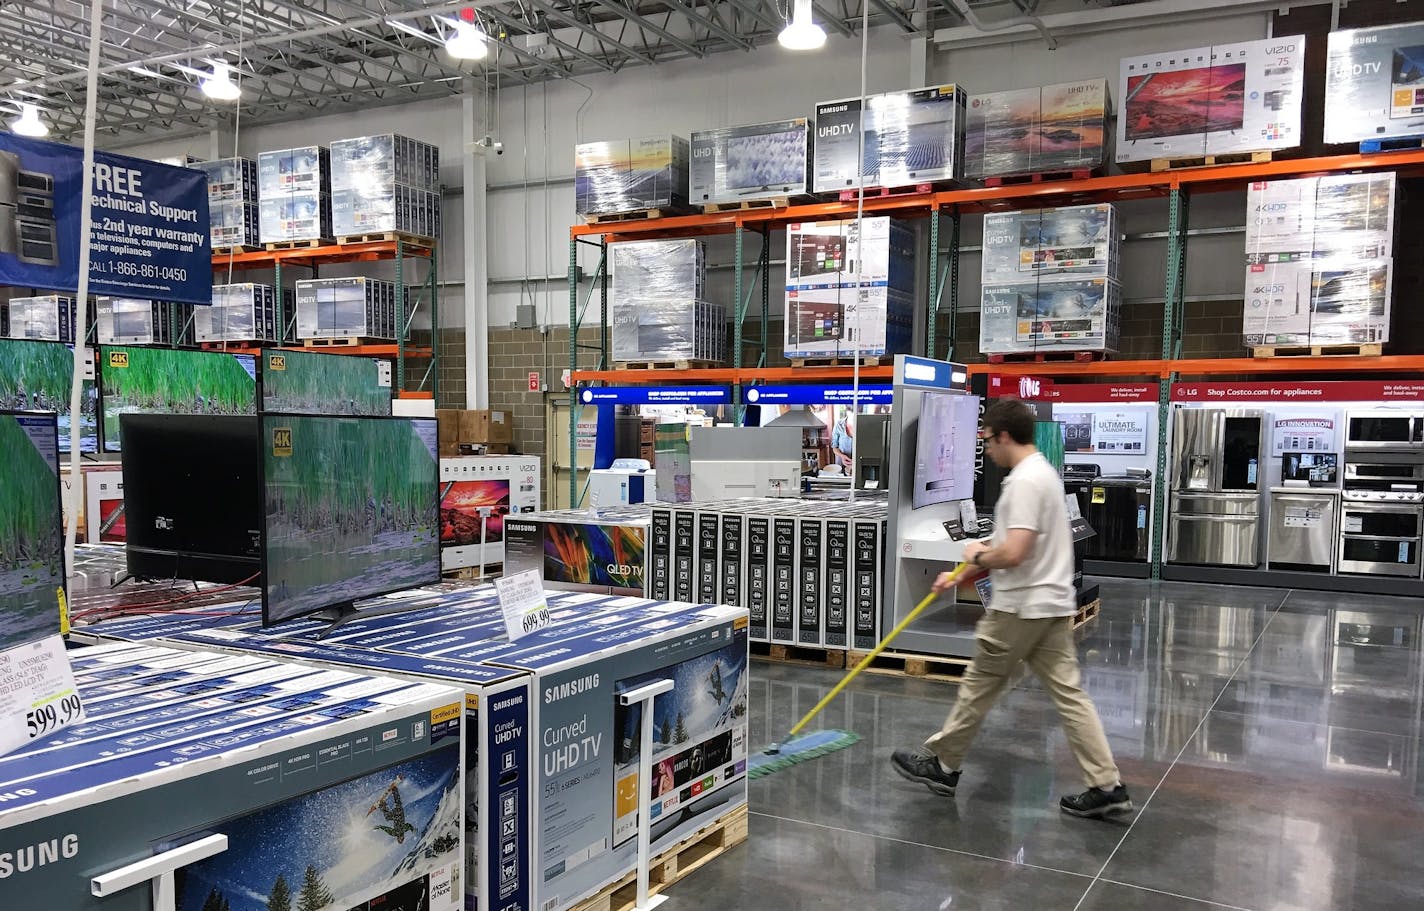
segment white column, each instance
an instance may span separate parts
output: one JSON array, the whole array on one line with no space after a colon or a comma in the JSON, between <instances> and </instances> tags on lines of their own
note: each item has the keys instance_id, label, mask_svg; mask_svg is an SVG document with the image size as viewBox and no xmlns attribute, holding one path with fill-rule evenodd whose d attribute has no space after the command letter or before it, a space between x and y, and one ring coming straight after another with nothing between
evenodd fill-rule
<instances>
[{"instance_id":1,"label":"white column","mask_svg":"<svg viewBox=\"0 0 1424 911\"><path fill-rule=\"evenodd\" d=\"M482 150L477 150L475 144L485 134L485 115L481 87L472 77L463 79L462 145L463 149L463 248L464 304L466 339L466 407L476 409L489 408L489 372L488 357L489 343L487 213L485 157Z\"/></svg>"}]
</instances>

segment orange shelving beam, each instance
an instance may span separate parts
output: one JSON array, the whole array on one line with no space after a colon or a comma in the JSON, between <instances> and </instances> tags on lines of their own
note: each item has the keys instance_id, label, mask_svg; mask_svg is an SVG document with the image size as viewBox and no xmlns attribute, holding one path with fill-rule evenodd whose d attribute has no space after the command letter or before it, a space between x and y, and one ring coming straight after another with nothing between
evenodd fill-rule
<instances>
[{"instance_id":1,"label":"orange shelving beam","mask_svg":"<svg viewBox=\"0 0 1424 911\"><path fill-rule=\"evenodd\" d=\"M306 266L350 262L369 262L393 258L396 254L397 241L379 241L353 244L335 244L318 247L237 253L217 254L213 255L213 268L218 271L229 267L245 269L273 267L277 264ZM431 255L431 247L406 240L402 248L403 255L414 257L427 257Z\"/></svg>"}]
</instances>

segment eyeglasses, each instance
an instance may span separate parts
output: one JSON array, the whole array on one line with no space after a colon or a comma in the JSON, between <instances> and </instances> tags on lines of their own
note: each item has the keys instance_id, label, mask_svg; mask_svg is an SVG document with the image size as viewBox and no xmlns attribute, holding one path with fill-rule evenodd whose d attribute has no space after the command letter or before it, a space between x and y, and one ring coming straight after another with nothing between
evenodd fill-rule
<instances>
[{"instance_id":1,"label":"eyeglasses","mask_svg":"<svg viewBox=\"0 0 1424 911\"><path fill-rule=\"evenodd\" d=\"M987 442L995 440L1001 431L997 432L986 431L982 431L978 434L978 438L982 441Z\"/></svg>"}]
</instances>

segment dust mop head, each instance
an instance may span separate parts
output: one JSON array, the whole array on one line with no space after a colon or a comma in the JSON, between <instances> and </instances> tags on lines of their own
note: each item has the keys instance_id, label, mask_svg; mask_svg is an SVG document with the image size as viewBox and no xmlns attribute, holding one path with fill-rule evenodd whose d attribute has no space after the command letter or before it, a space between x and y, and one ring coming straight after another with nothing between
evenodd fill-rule
<instances>
[{"instance_id":1,"label":"dust mop head","mask_svg":"<svg viewBox=\"0 0 1424 911\"><path fill-rule=\"evenodd\" d=\"M859 735L852 732L839 730L822 730L801 735L779 744L778 752L774 754L759 752L752 755L749 760L747 774L750 779L756 779L799 763L851 746L860 740Z\"/></svg>"}]
</instances>

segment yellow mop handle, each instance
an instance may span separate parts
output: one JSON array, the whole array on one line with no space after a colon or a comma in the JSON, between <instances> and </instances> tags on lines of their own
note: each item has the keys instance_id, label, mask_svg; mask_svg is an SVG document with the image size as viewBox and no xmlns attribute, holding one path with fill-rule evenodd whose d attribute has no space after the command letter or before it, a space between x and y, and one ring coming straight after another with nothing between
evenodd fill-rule
<instances>
[{"instance_id":1,"label":"yellow mop handle","mask_svg":"<svg viewBox=\"0 0 1424 911\"><path fill-rule=\"evenodd\" d=\"M937 599L939 593L931 591L919 604L886 635L874 649L869 653L814 707L792 728L788 735L788 739L796 735L806 724L826 707L856 676L887 648L891 641ZM969 568L969 563L959 563L952 572L950 581L954 581Z\"/></svg>"}]
</instances>

